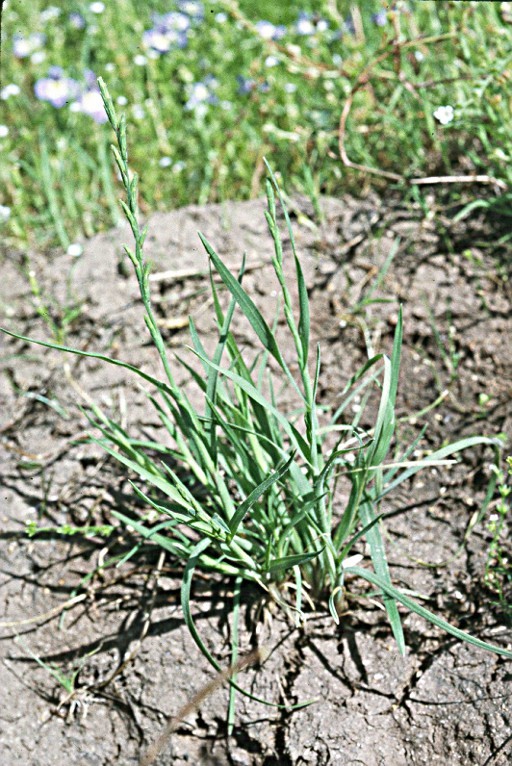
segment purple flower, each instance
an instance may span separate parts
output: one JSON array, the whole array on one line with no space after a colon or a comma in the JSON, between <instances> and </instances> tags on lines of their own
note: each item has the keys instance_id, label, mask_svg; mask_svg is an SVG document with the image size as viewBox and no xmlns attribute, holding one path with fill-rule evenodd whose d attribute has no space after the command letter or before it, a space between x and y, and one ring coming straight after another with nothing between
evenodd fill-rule
<instances>
[{"instance_id":1,"label":"purple flower","mask_svg":"<svg viewBox=\"0 0 512 766\"><path fill-rule=\"evenodd\" d=\"M259 34L263 39L276 41L283 38L287 31L285 26L283 25L276 26L270 22L265 20L261 20L254 24Z\"/></svg>"},{"instance_id":2,"label":"purple flower","mask_svg":"<svg viewBox=\"0 0 512 766\"><path fill-rule=\"evenodd\" d=\"M190 26L190 18L183 13L175 12L171 12L164 15L153 14L154 27L143 33L143 44L146 49L150 49L161 55L168 52L173 48L182 48L186 47L188 41L187 32Z\"/></svg>"},{"instance_id":3,"label":"purple flower","mask_svg":"<svg viewBox=\"0 0 512 766\"><path fill-rule=\"evenodd\" d=\"M88 115L98 124L103 124L107 122L107 115L105 111L102 98L99 89L90 89L81 94L79 99L71 105L72 111L81 112Z\"/></svg>"},{"instance_id":4,"label":"purple flower","mask_svg":"<svg viewBox=\"0 0 512 766\"><path fill-rule=\"evenodd\" d=\"M218 103L218 99L216 95L213 91L217 86L217 81L211 76L207 76L205 80L194 83L189 87L188 95L188 99L185 105L185 109L189 111L194 111L199 116L205 116L207 109L207 105Z\"/></svg>"},{"instance_id":5,"label":"purple flower","mask_svg":"<svg viewBox=\"0 0 512 766\"><path fill-rule=\"evenodd\" d=\"M327 31L329 27L328 22L317 15L305 12L300 12L296 25L296 33L303 36L309 36L317 33L321 33Z\"/></svg>"},{"instance_id":6,"label":"purple flower","mask_svg":"<svg viewBox=\"0 0 512 766\"><path fill-rule=\"evenodd\" d=\"M178 0L177 6L182 13L200 22L204 17L204 11L203 4L197 0Z\"/></svg>"},{"instance_id":7,"label":"purple flower","mask_svg":"<svg viewBox=\"0 0 512 766\"><path fill-rule=\"evenodd\" d=\"M48 73L48 77L56 80L62 78L64 71L64 70L59 66L54 65L49 68Z\"/></svg>"},{"instance_id":8,"label":"purple flower","mask_svg":"<svg viewBox=\"0 0 512 766\"><path fill-rule=\"evenodd\" d=\"M382 27L387 24L387 14L385 10L378 11L380 12L372 14L371 18L372 22L378 26Z\"/></svg>"},{"instance_id":9,"label":"purple flower","mask_svg":"<svg viewBox=\"0 0 512 766\"><path fill-rule=\"evenodd\" d=\"M143 44L146 49L152 50L161 55L169 52L173 48L185 48L187 44L188 40L186 33L175 30L162 31L155 27L143 33Z\"/></svg>"},{"instance_id":10,"label":"purple flower","mask_svg":"<svg viewBox=\"0 0 512 766\"><path fill-rule=\"evenodd\" d=\"M355 34L355 27L354 22L351 15L349 15L345 20L343 25L346 32L353 35Z\"/></svg>"},{"instance_id":11,"label":"purple flower","mask_svg":"<svg viewBox=\"0 0 512 766\"><path fill-rule=\"evenodd\" d=\"M87 68L84 72L84 79L86 83L88 90L98 90L97 78L94 72Z\"/></svg>"},{"instance_id":12,"label":"purple flower","mask_svg":"<svg viewBox=\"0 0 512 766\"><path fill-rule=\"evenodd\" d=\"M70 23L72 27L78 30L83 30L86 26L86 21L84 17L78 12L71 12L68 17Z\"/></svg>"},{"instance_id":13,"label":"purple flower","mask_svg":"<svg viewBox=\"0 0 512 766\"><path fill-rule=\"evenodd\" d=\"M43 47L46 40L45 35L37 33L35 33L26 38L16 33L13 37L13 53L15 57L20 59L28 57L37 50Z\"/></svg>"},{"instance_id":14,"label":"purple flower","mask_svg":"<svg viewBox=\"0 0 512 766\"><path fill-rule=\"evenodd\" d=\"M270 91L270 86L266 81L259 84L253 79L249 79L239 75L236 79L238 83L238 93L241 95L247 95L256 90L264 93Z\"/></svg>"},{"instance_id":15,"label":"purple flower","mask_svg":"<svg viewBox=\"0 0 512 766\"><path fill-rule=\"evenodd\" d=\"M171 31L182 32L186 32L190 26L190 19L186 14L178 12L170 12L160 16L155 16L156 23L156 27L167 32Z\"/></svg>"},{"instance_id":16,"label":"purple flower","mask_svg":"<svg viewBox=\"0 0 512 766\"><path fill-rule=\"evenodd\" d=\"M247 95L253 91L255 86L254 80L248 79L240 75L236 77L238 84L238 93L241 95Z\"/></svg>"},{"instance_id":17,"label":"purple flower","mask_svg":"<svg viewBox=\"0 0 512 766\"><path fill-rule=\"evenodd\" d=\"M97 82L97 78L94 72L87 68L84 72L85 89L82 88L77 95L77 100L70 105L70 110L74 112L78 112L86 114L99 124L103 124L108 120L104 107L102 99Z\"/></svg>"},{"instance_id":18,"label":"purple flower","mask_svg":"<svg viewBox=\"0 0 512 766\"><path fill-rule=\"evenodd\" d=\"M80 87L78 83L71 78L65 76L61 67L53 66L48 73L48 77L39 79L35 84L34 88L35 96L40 100L49 102L56 108L60 108L73 98L76 98L80 92Z\"/></svg>"}]
</instances>

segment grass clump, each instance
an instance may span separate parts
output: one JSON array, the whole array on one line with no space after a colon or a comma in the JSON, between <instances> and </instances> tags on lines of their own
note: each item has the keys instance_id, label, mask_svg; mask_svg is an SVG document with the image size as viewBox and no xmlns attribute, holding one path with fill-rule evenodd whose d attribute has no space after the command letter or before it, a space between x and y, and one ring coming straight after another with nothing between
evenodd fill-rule
<instances>
[{"instance_id":1,"label":"grass clump","mask_svg":"<svg viewBox=\"0 0 512 766\"><path fill-rule=\"evenodd\" d=\"M219 339L209 355L190 317L191 351L199 366L178 357L171 363L151 303L148 266L143 249L147 231L138 225L137 178L129 169L125 116L119 117L102 79L98 83L117 144L112 149L127 199L121 203L135 240L134 249L124 248L137 276L147 327L165 373L161 380L121 361L39 340L41 345L104 360L135 373L155 389L148 395L169 437L169 444L134 439L94 405L88 419L102 434L95 442L143 481L144 489L133 483L134 492L162 519L155 525L117 513L113 515L183 563L182 604L186 622L202 651L217 665L195 629L190 606L191 584L195 568L234 578L238 588L245 580L256 584L300 618L307 603L328 605L334 620L339 623L347 575L367 581L380 592L399 650L406 651L398 605L400 603L463 641L508 656L512 654L449 625L392 584L381 529L380 503L391 491L424 468L452 462L452 456L470 446L492 446L498 459L499 441L481 436L464 439L435 451L421 460L410 459L420 439L394 454L395 410L402 341L402 316L400 310L391 354L374 354L347 384L344 401L329 418L316 402L322 352L311 345L308 294L289 219L276 178L268 165L266 218L274 243L273 268L278 281L285 323L294 357L293 366L277 340L276 325L270 326L243 285L245 258L236 277L230 272L203 234L199 234L212 266L228 292L229 302L225 308L214 279L210 279ZM251 363L247 362L231 328L236 309L244 315L261 346L261 353ZM281 202L291 243L299 306L294 306L284 270L284 256L276 203ZM350 424L342 419L354 393L363 396L363 409L373 393L379 398L373 428L361 428L361 410ZM174 364L183 365L202 393L204 405L200 412L176 380ZM276 382L284 382L300 403L299 412L290 417L279 407ZM349 480L350 493L344 509L336 508L336 480L341 474ZM363 538L368 545L372 568L358 566L363 556L354 554L354 547ZM495 487L492 480L482 514Z\"/></svg>"}]
</instances>

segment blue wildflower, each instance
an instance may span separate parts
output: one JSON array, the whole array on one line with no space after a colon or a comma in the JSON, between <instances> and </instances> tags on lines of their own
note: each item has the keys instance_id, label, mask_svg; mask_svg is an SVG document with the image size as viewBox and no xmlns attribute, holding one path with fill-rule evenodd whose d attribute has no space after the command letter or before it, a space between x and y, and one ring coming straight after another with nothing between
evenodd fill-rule
<instances>
[{"instance_id":1,"label":"blue wildflower","mask_svg":"<svg viewBox=\"0 0 512 766\"><path fill-rule=\"evenodd\" d=\"M215 104L219 102L214 90L217 86L217 81L211 76L207 76L205 80L194 83L188 87L188 99L185 105L186 110L195 112L197 116L205 116L208 104Z\"/></svg>"},{"instance_id":2,"label":"blue wildflower","mask_svg":"<svg viewBox=\"0 0 512 766\"><path fill-rule=\"evenodd\" d=\"M79 95L78 99L70 105L70 109L74 112L80 112L86 114L99 124L103 124L107 122L107 115L105 111L102 98L98 87L96 75L92 70L86 69L84 72L84 79L87 87Z\"/></svg>"},{"instance_id":3,"label":"blue wildflower","mask_svg":"<svg viewBox=\"0 0 512 766\"><path fill-rule=\"evenodd\" d=\"M238 93L241 95L247 95L251 93L256 90L260 92L265 93L269 91L270 89L269 83L265 81L258 84L255 80L249 78L245 78L240 75L236 77L238 84Z\"/></svg>"},{"instance_id":4,"label":"blue wildflower","mask_svg":"<svg viewBox=\"0 0 512 766\"><path fill-rule=\"evenodd\" d=\"M256 22L255 26L259 34L263 39L276 41L282 39L285 35L287 31L285 25L279 25L277 26L266 20L261 20Z\"/></svg>"},{"instance_id":5,"label":"blue wildflower","mask_svg":"<svg viewBox=\"0 0 512 766\"><path fill-rule=\"evenodd\" d=\"M299 13L299 14L295 29L297 34L304 36L309 36L318 33L322 33L328 30L329 26L328 22L324 19L315 14L304 12Z\"/></svg>"},{"instance_id":6,"label":"blue wildflower","mask_svg":"<svg viewBox=\"0 0 512 766\"><path fill-rule=\"evenodd\" d=\"M143 33L143 44L146 49L150 49L159 54L163 54L167 53L173 48L185 48L188 42L187 34L173 30L165 32L159 31L155 27Z\"/></svg>"},{"instance_id":7,"label":"blue wildflower","mask_svg":"<svg viewBox=\"0 0 512 766\"><path fill-rule=\"evenodd\" d=\"M33 54L36 51L44 46L46 39L45 35L39 33L35 33L26 38L19 34L15 34L13 37L13 53L16 58L26 58Z\"/></svg>"},{"instance_id":8,"label":"blue wildflower","mask_svg":"<svg viewBox=\"0 0 512 766\"><path fill-rule=\"evenodd\" d=\"M55 108L61 108L72 99L77 97L80 93L80 88L79 83L71 78L67 77L61 67L54 66L50 68L47 78L42 78L36 81L34 88L35 96L40 100L47 101L52 104Z\"/></svg>"},{"instance_id":9,"label":"blue wildflower","mask_svg":"<svg viewBox=\"0 0 512 766\"><path fill-rule=\"evenodd\" d=\"M238 83L238 93L241 95L247 95L253 91L255 85L254 80L249 79L242 76L238 75L236 79Z\"/></svg>"},{"instance_id":10,"label":"blue wildflower","mask_svg":"<svg viewBox=\"0 0 512 766\"><path fill-rule=\"evenodd\" d=\"M72 111L86 114L99 124L103 124L107 122L107 115L105 111L103 101L99 89L90 89L81 94L79 99L73 103L70 107Z\"/></svg>"},{"instance_id":11,"label":"blue wildflower","mask_svg":"<svg viewBox=\"0 0 512 766\"><path fill-rule=\"evenodd\" d=\"M381 27L385 26L387 23L387 14L385 10L382 10L378 12L371 15L371 19L374 24Z\"/></svg>"},{"instance_id":12,"label":"blue wildflower","mask_svg":"<svg viewBox=\"0 0 512 766\"><path fill-rule=\"evenodd\" d=\"M355 27L354 22L351 15L349 15L345 20L343 25L346 32L353 35L355 34Z\"/></svg>"},{"instance_id":13,"label":"blue wildflower","mask_svg":"<svg viewBox=\"0 0 512 766\"><path fill-rule=\"evenodd\" d=\"M86 21L84 17L78 12L71 12L68 17L70 23L72 27L78 30L83 30L86 26Z\"/></svg>"},{"instance_id":14,"label":"blue wildflower","mask_svg":"<svg viewBox=\"0 0 512 766\"><path fill-rule=\"evenodd\" d=\"M176 12L170 12L163 15L153 15L154 27L144 32L143 37L143 44L146 49L150 49L161 55L167 53L173 48L185 48L188 42L187 32L190 26L190 21L189 17L182 13Z\"/></svg>"},{"instance_id":15,"label":"blue wildflower","mask_svg":"<svg viewBox=\"0 0 512 766\"><path fill-rule=\"evenodd\" d=\"M180 12L197 21L201 21L204 17L204 11L203 4L197 0L178 0L177 5Z\"/></svg>"},{"instance_id":16,"label":"blue wildflower","mask_svg":"<svg viewBox=\"0 0 512 766\"><path fill-rule=\"evenodd\" d=\"M190 19L186 14L172 11L160 16L156 15L154 16L155 26L162 31L167 32L173 31L180 32L186 32L190 26Z\"/></svg>"}]
</instances>

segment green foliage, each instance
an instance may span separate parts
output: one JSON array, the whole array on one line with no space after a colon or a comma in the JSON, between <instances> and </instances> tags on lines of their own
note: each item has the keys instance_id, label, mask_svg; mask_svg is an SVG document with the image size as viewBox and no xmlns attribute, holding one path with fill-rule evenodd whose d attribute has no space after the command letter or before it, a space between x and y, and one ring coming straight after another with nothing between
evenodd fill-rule
<instances>
[{"instance_id":1,"label":"green foliage","mask_svg":"<svg viewBox=\"0 0 512 766\"><path fill-rule=\"evenodd\" d=\"M82 304L72 296L68 284L67 297L66 301L60 304L56 301L49 298L41 288L35 273L32 269L28 268L26 274L32 295L33 304L39 316L41 316L48 328L55 342L61 344L65 342L66 337L68 330L82 314Z\"/></svg>"},{"instance_id":2,"label":"green foliage","mask_svg":"<svg viewBox=\"0 0 512 766\"><path fill-rule=\"evenodd\" d=\"M350 161L374 170L411 178L441 174L486 174L509 186L512 182L510 82L510 22L500 3L439 3L434 1L387 4L372 0L361 4L326 0L281 3L222 0L205 7L204 18L191 22L186 44L161 53L144 46L144 34L155 26L153 15L177 10L168 0L106 2L102 13L92 13L89 0L59 2L58 16L52 18L46 1L33 0L29 3L8 3L3 12L1 151L5 160L0 167L2 235L18 245L59 245L63 248L118 221L118 212L107 148L107 127L78 107L75 95L58 107L36 96L36 87L56 65L83 87L88 69L108 79L116 103L125 104L133 127L132 167L144 180L144 209L166 209L192 203L250 198L262 192L263 156L292 189L310 195L314 203L319 193L337 194L361 188L361 172L344 168L339 151L339 115L351 98L343 143ZM269 40L256 24L264 19L286 27L283 38ZM190 96L195 85L207 83L213 98L198 105ZM297 23L300 11L314 13L321 22L300 33ZM433 116L437 108L451 104L454 118L445 125ZM506 213L510 205L499 197L474 204L499 204ZM31 51L19 56L17 34ZM365 175L380 184L389 182L382 175Z\"/></svg>"},{"instance_id":3,"label":"green foliage","mask_svg":"<svg viewBox=\"0 0 512 766\"><path fill-rule=\"evenodd\" d=\"M82 537L95 536L108 537L115 528L111 525L98 525L76 526L67 524L59 526L40 526L34 521L28 521L25 526L25 533L31 538L43 534L70 536L80 535Z\"/></svg>"}]
</instances>

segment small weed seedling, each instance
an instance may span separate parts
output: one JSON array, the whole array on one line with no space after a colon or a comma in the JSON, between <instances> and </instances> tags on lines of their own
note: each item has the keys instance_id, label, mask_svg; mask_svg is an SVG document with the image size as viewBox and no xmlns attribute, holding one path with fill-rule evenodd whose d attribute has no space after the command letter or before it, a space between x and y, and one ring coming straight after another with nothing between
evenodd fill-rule
<instances>
[{"instance_id":1,"label":"small weed seedling","mask_svg":"<svg viewBox=\"0 0 512 766\"><path fill-rule=\"evenodd\" d=\"M58 666L44 662L38 655L34 653L21 637L17 636L15 641L20 644L30 657L45 670L56 680L69 697L74 693L76 680L83 666L83 662L66 674Z\"/></svg>"},{"instance_id":2,"label":"small weed seedling","mask_svg":"<svg viewBox=\"0 0 512 766\"><path fill-rule=\"evenodd\" d=\"M496 606L506 614L508 618L512 619L512 603L510 603L509 589L512 582L512 563L510 559L510 546L506 546L504 542L507 538L507 528L510 524L512 506L510 500L512 489L503 471L493 464L492 468L497 478L499 499L495 509L487 520L487 529L491 536L485 569L485 583L497 597ZM507 461L508 465L508 473L512 475L512 458L508 457Z\"/></svg>"},{"instance_id":3,"label":"small weed seedling","mask_svg":"<svg viewBox=\"0 0 512 766\"><path fill-rule=\"evenodd\" d=\"M55 342L61 344L66 342L66 337L68 330L82 313L83 307L80 301L75 300L71 293L70 285L68 276L67 294L65 303L60 304L50 296L46 295L41 288L34 270L28 267L26 273L32 295L34 308L46 324Z\"/></svg>"},{"instance_id":4,"label":"small weed seedling","mask_svg":"<svg viewBox=\"0 0 512 766\"><path fill-rule=\"evenodd\" d=\"M193 621L190 600L192 579L196 568L234 578L236 596L245 581L256 584L300 617L305 601L327 605L335 622L339 622L347 576L364 579L380 593L400 652L406 652L398 603L456 637L473 645L512 658L512 652L469 635L429 611L391 583L381 527L380 501L423 468L448 464L459 451L478 445L491 446L498 461L500 442L483 436L466 438L437 450L420 460L412 459L419 439L398 454L390 455L395 428L395 409L402 341L402 316L399 312L391 355L376 354L348 381L344 401L328 421L316 401L321 364L320 347L311 348L308 294L289 219L276 179L268 166L266 219L274 242L273 268L279 284L285 323L295 355L294 375L276 336L243 285L244 259L236 276L231 273L205 237L199 234L212 266L227 289L230 303L223 309L215 280L211 284L219 341L210 357L190 318L191 351L203 372L178 356L171 364L150 298L149 267L143 252L146 231L138 223L137 177L129 171L125 117L118 115L102 79L98 80L108 118L117 138L113 152L126 194L122 206L135 240L134 250L125 249L137 277L147 327L162 364L163 380L126 363L97 353L82 351L50 342L32 341L40 345L93 358L126 368L154 389L148 395L167 433L169 443L139 442L94 405L89 413L90 422L102 435L92 440L142 480L144 489L133 483L134 492L161 516L156 526L116 512L114 516L185 564L181 592L184 618L198 646L218 671L220 667L204 644ZM361 412L351 424L342 423L342 415L355 392L364 397L371 390L377 390L379 402L372 430L359 427ZM231 329L234 313L238 308L249 322L263 350L254 363L248 363ZM279 198L290 238L299 299L295 308L284 273L282 244L276 207ZM277 376L291 387L301 402L299 419L284 416L274 396ZM185 390L177 384L173 365L183 365L203 394L204 408L198 412ZM343 472L352 487L346 505L340 512L335 503L336 478ZM354 555L354 545L364 538L372 561L358 567L362 557ZM492 476L484 504L488 504L496 482ZM166 456L165 463L153 455Z\"/></svg>"},{"instance_id":5,"label":"small weed seedling","mask_svg":"<svg viewBox=\"0 0 512 766\"><path fill-rule=\"evenodd\" d=\"M448 372L450 376L449 383L454 382L457 378L460 359L460 355L456 348L455 337L456 332L451 320L451 311L448 309L446 320L448 328L447 333L443 335L438 326L432 309L425 296L424 304L427 311L435 340L441 356Z\"/></svg>"},{"instance_id":6,"label":"small weed seedling","mask_svg":"<svg viewBox=\"0 0 512 766\"><path fill-rule=\"evenodd\" d=\"M84 667L88 658L94 654L96 650L88 653L77 661L73 663L73 667L67 673L61 670L57 665L44 662L38 655L34 653L21 637L19 634L14 640L21 645L25 651L31 658L54 678L62 688L65 694L60 700L58 708L69 705L69 709L67 719L71 720L74 715L78 710L82 709L85 716L87 710L87 706L91 698L88 694L86 690L81 690L77 685L77 679Z\"/></svg>"}]
</instances>

